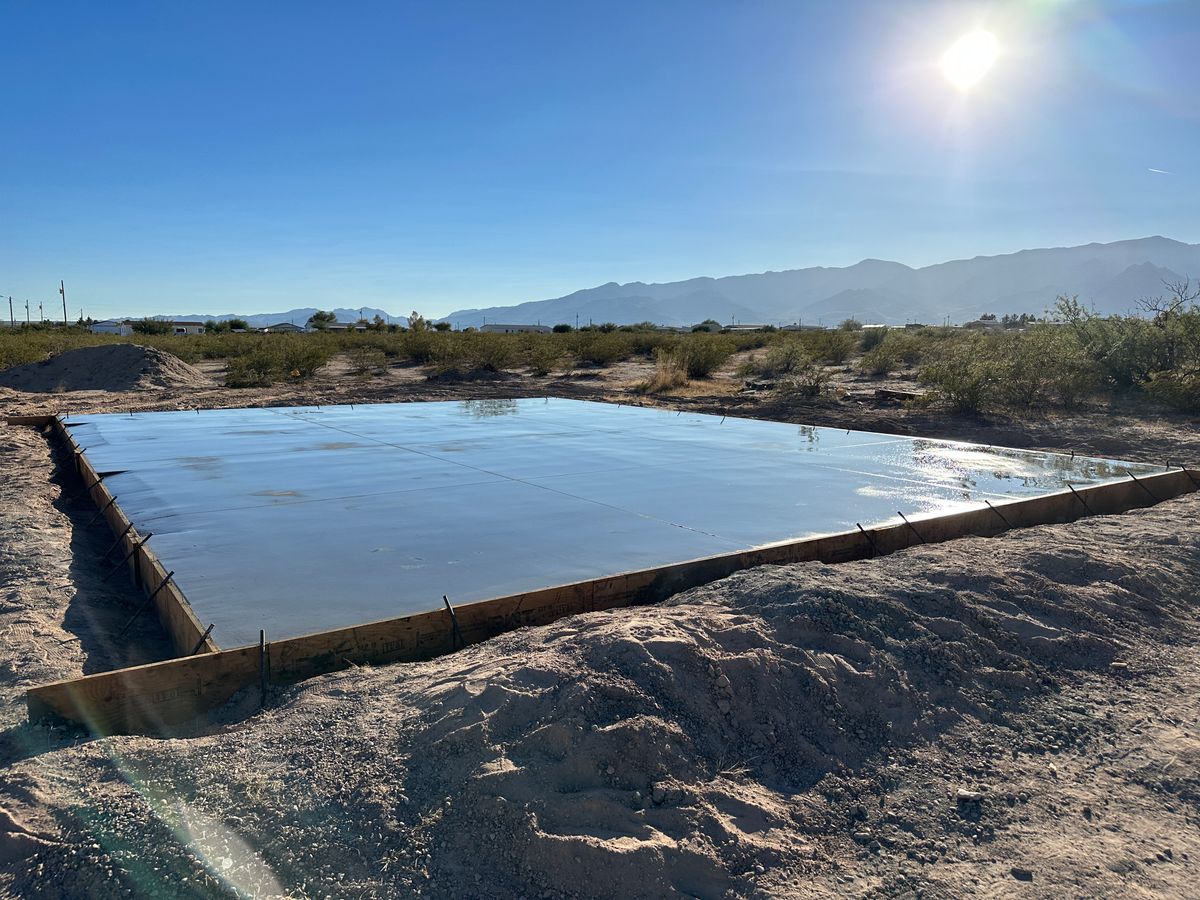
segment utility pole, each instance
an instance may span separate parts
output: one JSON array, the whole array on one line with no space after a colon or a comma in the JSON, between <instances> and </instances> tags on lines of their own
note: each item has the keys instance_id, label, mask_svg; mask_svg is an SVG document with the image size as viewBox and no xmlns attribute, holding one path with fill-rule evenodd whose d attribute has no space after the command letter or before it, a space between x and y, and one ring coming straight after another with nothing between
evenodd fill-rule
<instances>
[{"instance_id":1,"label":"utility pole","mask_svg":"<svg viewBox=\"0 0 1200 900\"><path fill-rule=\"evenodd\" d=\"M10 326L15 329L15 319L13 314L12 297L8 296L8 301L10 309Z\"/></svg>"},{"instance_id":2,"label":"utility pole","mask_svg":"<svg viewBox=\"0 0 1200 900\"><path fill-rule=\"evenodd\" d=\"M39 319L42 324L45 320L44 317L44 313L43 306L42 302L39 302Z\"/></svg>"},{"instance_id":3,"label":"utility pole","mask_svg":"<svg viewBox=\"0 0 1200 900\"><path fill-rule=\"evenodd\" d=\"M27 326L30 325L30 308L29 301L28 298L25 302L25 306L27 322L26 321Z\"/></svg>"},{"instance_id":4,"label":"utility pole","mask_svg":"<svg viewBox=\"0 0 1200 900\"><path fill-rule=\"evenodd\" d=\"M62 297L63 307L63 322L65 328L68 324L67 317L67 307L65 293L65 281L60 280L60 293Z\"/></svg>"}]
</instances>

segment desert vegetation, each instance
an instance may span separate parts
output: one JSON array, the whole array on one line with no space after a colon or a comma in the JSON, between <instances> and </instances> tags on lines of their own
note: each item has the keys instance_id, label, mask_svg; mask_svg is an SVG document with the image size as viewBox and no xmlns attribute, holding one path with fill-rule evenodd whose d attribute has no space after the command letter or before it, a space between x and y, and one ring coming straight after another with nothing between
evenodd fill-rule
<instances>
[{"instance_id":1,"label":"desert vegetation","mask_svg":"<svg viewBox=\"0 0 1200 900\"><path fill-rule=\"evenodd\" d=\"M1140 315L1097 316L1072 297L1059 297L1054 313L1043 319L1010 315L990 329L862 326L850 320L830 330L678 333L637 326L600 325L577 330L563 324L550 333L499 334L439 330L416 316L416 328L298 334L266 334L218 329L202 335L138 333L132 339L91 333L81 327L37 325L0 331L0 369L43 359L77 347L134 341L174 354L184 361L223 360L227 387L251 387L307 379L336 356L344 356L353 375L371 379L394 366L425 367L431 377L465 377L517 371L543 377L575 370L600 370L630 360L656 364L652 376L635 386L642 393L661 394L723 374L788 397L813 399L830 394L831 386L851 375L870 381L897 379L922 392L921 401L965 413L1001 411L1016 415L1119 398L1140 398L1189 412L1200 411L1200 288L1184 283L1170 286L1167 296L1144 302Z\"/></svg>"}]
</instances>

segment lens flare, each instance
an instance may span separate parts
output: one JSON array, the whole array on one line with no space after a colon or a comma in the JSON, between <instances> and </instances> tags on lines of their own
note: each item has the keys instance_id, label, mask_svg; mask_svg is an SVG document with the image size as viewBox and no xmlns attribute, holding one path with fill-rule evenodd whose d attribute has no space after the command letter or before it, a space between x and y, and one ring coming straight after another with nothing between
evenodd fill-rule
<instances>
[{"instance_id":1,"label":"lens flare","mask_svg":"<svg viewBox=\"0 0 1200 900\"><path fill-rule=\"evenodd\" d=\"M980 29L963 35L942 55L940 66L946 79L960 91L967 92L977 84L993 66L999 54L999 44L995 35L988 31Z\"/></svg>"}]
</instances>

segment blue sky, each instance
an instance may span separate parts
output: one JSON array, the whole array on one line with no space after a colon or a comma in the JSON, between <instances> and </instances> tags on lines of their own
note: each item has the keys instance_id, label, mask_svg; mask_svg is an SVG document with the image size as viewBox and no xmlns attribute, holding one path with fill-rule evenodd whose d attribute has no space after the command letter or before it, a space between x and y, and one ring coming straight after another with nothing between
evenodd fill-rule
<instances>
[{"instance_id":1,"label":"blue sky","mask_svg":"<svg viewBox=\"0 0 1200 900\"><path fill-rule=\"evenodd\" d=\"M543 299L609 281L658 281L889 258L919 266L950 258L1159 234L1200 242L1200 2L1013 0L1006 2L655 2L41 3L1 1L0 296L57 304L58 279L66 279L73 314L253 313L307 306L373 306L440 316L454 309ZM977 26L997 34L1002 55L983 81L965 96L948 83L936 65L946 46Z\"/></svg>"}]
</instances>

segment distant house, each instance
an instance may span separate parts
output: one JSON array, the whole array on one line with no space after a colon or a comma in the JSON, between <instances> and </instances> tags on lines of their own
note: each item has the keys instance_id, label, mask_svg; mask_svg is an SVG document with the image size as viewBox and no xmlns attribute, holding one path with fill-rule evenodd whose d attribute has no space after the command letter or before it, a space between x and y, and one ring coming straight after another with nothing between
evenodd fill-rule
<instances>
[{"instance_id":1,"label":"distant house","mask_svg":"<svg viewBox=\"0 0 1200 900\"><path fill-rule=\"evenodd\" d=\"M768 329L769 325L759 324L736 324L727 326L722 330L734 333L748 333L764 331Z\"/></svg>"},{"instance_id":2,"label":"distant house","mask_svg":"<svg viewBox=\"0 0 1200 900\"><path fill-rule=\"evenodd\" d=\"M199 335L204 333L205 329L204 323L198 322L175 321L167 323L171 329L171 333L177 335Z\"/></svg>"},{"instance_id":3,"label":"distant house","mask_svg":"<svg viewBox=\"0 0 1200 900\"><path fill-rule=\"evenodd\" d=\"M305 331L317 331L322 330L339 333L351 331L366 331L366 325L362 323L353 323L333 322L325 325L323 329L319 329L313 326L309 326Z\"/></svg>"},{"instance_id":4,"label":"distant house","mask_svg":"<svg viewBox=\"0 0 1200 900\"><path fill-rule=\"evenodd\" d=\"M261 329L265 333L302 333L306 330L302 327L289 322L283 322L267 326Z\"/></svg>"},{"instance_id":5,"label":"distant house","mask_svg":"<svg viewBox=\"0 0 1200 900\"><path fill-rule=\"evenodd\" d=\"M790 332L815 331L821 331L826 330L824 326L819 324L809 324L795 323L793 324L785 325L780 328L781 331Z\"/></svg>"},{"instance_id":6,"label":"distant house","mask_svg":"<svg viewBox=\"0 0 1200 900\"><path fill-rule=\"evenodd\" d=\"M962 327L966 329L981 331L1002 330L1004 327L1002 323L993 319L980 319L964 323Z\"/></svg>"},{"instance_id":7,"label":"distant house","mask_svg":"<svg viewBox=\"0 0 1200 900\"><path fill-rule=\"evenodd\" d=\"M523 324L485 324L480 327L480 331L486 333L552 333L552 328L548 326Z\"/></svg>"},{"instance_id":8,"label":"distant house","mask_svg":"<svg viewBox=\"0 0 1200 900\"><path fill-rule=\"evenodd\" d=\"M128 320L106 320L92 323L88 328L92 333L103 334L111 334L123 336L127 336L133 333L131 322Z\"/></svg>"}]
</instances>

